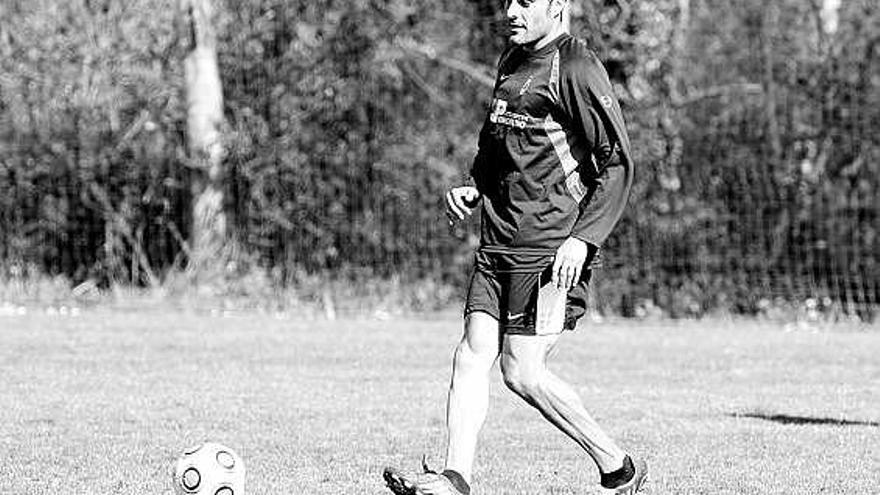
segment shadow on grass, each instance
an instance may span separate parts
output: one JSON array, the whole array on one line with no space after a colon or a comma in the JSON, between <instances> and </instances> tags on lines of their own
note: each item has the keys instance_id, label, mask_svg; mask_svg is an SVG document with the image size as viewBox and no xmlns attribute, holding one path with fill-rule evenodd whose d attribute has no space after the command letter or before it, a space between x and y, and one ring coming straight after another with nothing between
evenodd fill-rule
<instances>
[{"instance_id":1,"label":"shadow on grass","mask_svg":"<svg viewBox=\"0 0 880 495\"><path fill-rule=\"evenodd\" d=\"M880 427L880 422L872 421L861 421L822 417L800 416L781 414L776 414L756 413L729 413L728 416L736 418L744 418L759 419L789 425L820 425L843 426L857 426Z\"/></svg>"}]
</instances>

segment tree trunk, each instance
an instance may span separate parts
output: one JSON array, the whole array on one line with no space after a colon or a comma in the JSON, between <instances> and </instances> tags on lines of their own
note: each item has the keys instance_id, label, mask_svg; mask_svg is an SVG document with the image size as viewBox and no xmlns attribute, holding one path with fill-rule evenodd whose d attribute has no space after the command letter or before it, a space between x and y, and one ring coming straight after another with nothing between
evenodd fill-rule
<instances>
[{"instance_id":1,"label":"tree trunk","mask_svg":"<svg viewBox=\"0 0 880 495\"><path fill-rule=\"evenodd\" d=\"M188 54L185 59L188 152L192 171L191 188L193 200L191 213L192 217L190 268L198 273L206 268L206 263L216 258L225 243L227 230L224 208L223 168L224 150L221 128L223 121L223 98L216 51L216 37L213 24L213 11L212 0L180 0L189 36Z\"/></svg>"},{"instance_id":2,"label":"tree trunk","mask_svg":"<svg viewBox=\"0 0 880 495\"><path fill-rule=\"evenodd\" d=\"M680 104L684 99L680 89L686 80L686 62L690 24L690 0L677 0L677 9L674 17L669 20L670 38L669 67L664 76L664 83L666 94L665 102L662 106L660 124L666 143L666 153L660 164L658 178L663 189L675 193L668 196L671 201L675 201L680 196L676 193L681 187L680 171L684 149L684 143L681 124L685 116L685 110Z\"/></svg>"},{"instance_id":3,"label":"tree trunk","mask_svg":"<svg viewBox=\"0 0 880 495\"><path fill-rule=\"evenodd\" d=\"M821 14L822 28L825 34L830 36L835 34L837 30L839 22L839 12L841 5L841 0L822 0Z\"/></svg>"},{"instance_id":4,"label":"tree trunk","mask_svg":"<svg viewBox=\"0 0 880 495\"><path fill-rule=\"evenodd\" d=\"M765 111L767 122L768 141L773 165L778 165L782 157L783 152L780 126L777 111L777 88L774 71L775 63L774 40L773 38L778 29L780 12L777 4L771 2L767 4L763 30L762 48L763 54L763 72L765 96Z\"/></svg>"}]
</instances>

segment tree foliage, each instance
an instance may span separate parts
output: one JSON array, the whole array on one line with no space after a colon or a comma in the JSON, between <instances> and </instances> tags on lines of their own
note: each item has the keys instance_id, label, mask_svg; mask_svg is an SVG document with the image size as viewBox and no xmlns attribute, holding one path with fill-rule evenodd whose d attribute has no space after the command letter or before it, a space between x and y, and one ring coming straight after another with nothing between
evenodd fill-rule
<instances>
[{"instance_id":1,"label":"tree foliage","mask_svg":"<svg viewBox=\"0 0 880 495\"><path fill-rule=\"evenodd\" d=\"M630 210L606 248L609 264L597 287L600 306L634 315L645 300L676 315L701 314L716 307L754 313L775 299L814 298L855 312L878 304L878 125L880 121L878 42L880 8L870 0L844 0L831 23L826 2L800 0L724 2L716 0L572 0L571 30L589 41L606 65L623 103L638 160L637 183ZM449 236L440 209L441 190L461 180L475 152L476 133L484 117L495 61L503 46L504 8L500 1L423 0L217 0L219 60L225 100L226 196L233 240L280 284L295 283L306 273L424 278L463 282L474 230ZM152 283L187 260L193 173L186 160L182 30L175 0L67 2L8 0L0 6L0 256L73 278Z\"/></svg>"}]
</instances>

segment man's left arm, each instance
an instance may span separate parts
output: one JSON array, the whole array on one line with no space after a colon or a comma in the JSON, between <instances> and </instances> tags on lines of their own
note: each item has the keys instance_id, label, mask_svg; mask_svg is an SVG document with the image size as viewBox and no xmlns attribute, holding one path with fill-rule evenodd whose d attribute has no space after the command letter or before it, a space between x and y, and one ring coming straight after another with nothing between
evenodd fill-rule
<instances>
[{"instance_id":1,"label":"man's left arm","mask_svg":"<svg viewBox=\"0 0 880 495\"><path fill-rule=\"evenodd\" d=\"M607 111L594 105L599 102L592 96L589 80L604 76L603 70L600 75L584 73L589 70L596 70L587 63L577 65L560 80L560 100L563 108L569 116L574 131L588 142L592 159L587 163L581 163L577 172L588 178L586 186L588 191L581 203L578 217L572 230L571 237L558 249L554 269L557 285L570 287L577 282L584 263L588 263L602 245L623 214L630 192L632 180L632 169L626 157L620 156L614 143L618 142L608 118L601 115Z\"/></svg>"}]
</instances>

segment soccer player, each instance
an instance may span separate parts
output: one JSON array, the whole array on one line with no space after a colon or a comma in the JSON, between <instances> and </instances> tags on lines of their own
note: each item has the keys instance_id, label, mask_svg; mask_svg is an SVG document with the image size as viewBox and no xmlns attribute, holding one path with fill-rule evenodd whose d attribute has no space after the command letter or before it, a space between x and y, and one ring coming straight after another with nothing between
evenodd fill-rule
<instances>
[{"instance_id":1,"label":"soccer player","mask_svg":"<svg viewBox=\"0 0 880 495\"><path fill-rule=\"evenodd\" d=\"M630 193L633 175L630 145L619 106L603 66L583 42L569 34L562 18L568 0L508 0L507 15L511 32L509 44L501 56L490 111L479 136L479 149L470 172L472 184L453 188L445 195L450 223L466 219L481 202L481 240L466 300L463 338L455 350L447 408L447 450L443 472L404 473L388 467L383 474L388 487L398 495L430 494L469 495L478 433L487 414L490 369L498 359L505 384L581 447L599 467L601 486L615 494L634 494L643 486L647 473L646 462L625 452L589 415L575 391L546 367L547 356L565 329L572 329L585 311L587 287L599 248L621 216Z\"/></svg>"}]
</instances>

